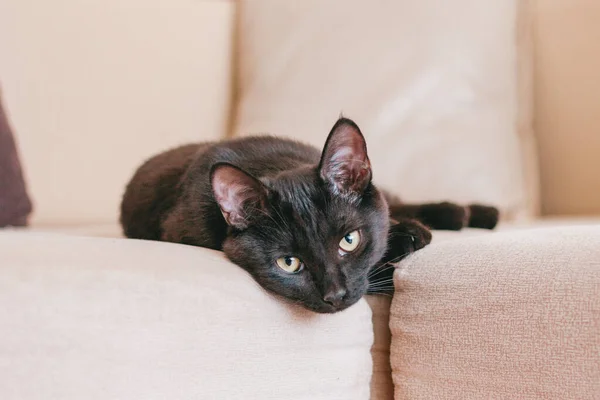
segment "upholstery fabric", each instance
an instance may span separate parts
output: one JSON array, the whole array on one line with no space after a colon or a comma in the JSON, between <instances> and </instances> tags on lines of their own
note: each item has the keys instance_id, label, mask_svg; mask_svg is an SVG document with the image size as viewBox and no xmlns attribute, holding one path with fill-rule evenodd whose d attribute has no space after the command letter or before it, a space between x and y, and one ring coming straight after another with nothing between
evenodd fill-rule
<instances>
[{"instance_id":1,"label":"upholstery fabric","mask_svg":"<svg viewBox=\"0 0 600 400\"><path fill-rule=\"evenodd\" d=\"M89 238L38 233L0 233L0 344L0 396L3 400L64 399L212 399L368 400L372 366L370 350L373 340L370 309L364 300L343 312L331 315L315 314L285 303L264 292L243 270L226 261L220 252L176 244L118 239Z\"/></svg>"},{"instance_id":2,"label":"upholstery fabric","mask_svg":"<svg viewBox=\"0 0 600 400\"><path fill-rule=\"evenodd\" d=\"M538 137L543 209L544 215L600 215L600 180L598 176L600 169L600 126L599 110L600 98L600 81L597 77L600 69L600 53L597 48L600 35L600 2L592 0L571 0L567 1L534 1L536 18L535 29L535 118Z\"/></svg>"},{"instance_id":3,"label":"upholstery fabric","mask_svg":"<svg viewBox=\"0 0 600 400\"><path fill-rule=\"evenodd\" d=\"M124 238L122 227L116 223L111 224L88 224L67 226L63 225L55 226L47 226L23 227L7 229L15 232L32 233L50 233L73 236L88 237L117 238Z\"/></svg>"},{"instance_id":4,"label":"upholstery fabric","mask_svg":"<svg viewBox=\"0 0 600 400\"><path fill-rule=\"evenodd\" d=\"M518 20L519 1L475 2L465 0L373 2L366 0L347 0L287 2L272 0L240 1L238 36L239 52L235 135L248 135L264 132L292 137L322 146L329 130L340 113L355 120L366 134L375 182L396 192L407 201L435 201L446 199L463 202L478 201L494 204L502 208L505 217L514 218L535 213L535 171L524 168L535 164L534 160L523 160L523 154L531 155L530 107L521 107L521 101L530 101L530 92L519 87L531 83L518 75L530 73L530 64L519 62L520 46L529 43Z\"/></svg>"},{"instance_id":5,"label":"upholstery fabric","mask_svg":"<svg viewBox=\"0 0 600 400\"><path fill-rule=\"evenodd\" d=\"M371 349L372 361L372 366L371 391L370 400L388 400L393 398L393 384L392 380L389 353L391 337L389 326L389 311L391 302L391 298L380 296L366 296L367 301L372 310L372 323L374 338L374 342ZM116 225L89 225L85 226L61 227L14 228L13 232L30 233L51 233L63 235L112 238L119 238L123 237L120 227Z\"/></svg>"},{"instance_id":6,"label":"upholstery fabric","mask_svg":"<svg viewBox=\"0 0 600 400\"><path fill-rule=\"evenodd\" d=\"M391 374L390 355L391 334L389 325L390 315L391 298L380 295L369 295L365 297L372 310L372 322L374 337L374 342L371 351L373 366L373 371L371 381L371 393L370 400L391 400L394 396L394 387Z\"/></svg>"},{"instance_id":7,"label":"upholstery fabric","mask_svg":"<svg viewBox=\"0 0 600 400\"><path fill-rule=\"evenodd\" d=\"M597 399L600 392L600 225L529 229L501 232L435 243L405 260L395 274L396 293L392 303L390 324L392 335L391 360L396 400L436 399L554 399L558 400Z\"/></svg>"},{"instance_id":8,"label":"upholstery fabric","mask_svg":"<svg viewBox=\"0 0 600 400\"><path fill-rule=\"evenodd\" d=\"M28 216L32 209L32 205L27 192L15 141L6 113L3 106L1 91L0 92L0 227L13 226L21 226L26 225Z\"/></svg>"},{"instance_id":9,"label":"upholstery fabric","mask_svg":"<svg viewBox=\"0 0 600 400\"><path fill-rule=\"evenodd\" d=\"M12 122L16 131L27 178L36 207L31 219L33 225L108 223L117 221L118 207L125 185L140 164L155 153L188 142L217 139L223 136L228 123L230 98L231 50L234 3L223 1L106 0L101 1L60 0L49 2L26 0L3 0L0 15L0 75Z\"/></svg>"}]
</instances>

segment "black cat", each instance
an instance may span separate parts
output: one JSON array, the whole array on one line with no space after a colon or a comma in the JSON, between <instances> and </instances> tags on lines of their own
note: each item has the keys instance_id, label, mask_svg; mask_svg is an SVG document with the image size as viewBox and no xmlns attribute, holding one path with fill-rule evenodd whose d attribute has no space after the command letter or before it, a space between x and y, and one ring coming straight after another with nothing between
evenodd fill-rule
<instances>
[{"instance_id":1,"label":"black cat","mask_svg":"<svg viewBox=\"0 0 600 400\"><path fill-rule=\"evenodd\" d=\"M121 207L121 221L126 237L168 241L223 250L229 259L246 270L266 289L316 312L329 313L343 310L356 302L366 293L393 293L391 263L427 245L431 240L430 229L460 229L464 226L493 228L498 221L498 212L494 207L476 206L463 207L449 203L421 205L404 205L392 196L374 187L365 140L357 125L349 119L340 118L332 129L322 152L313 147L293 141L269 136L243 138L220 142L187 145L160 154L150 159L139 168L126 188Z\"/></svg>"}]
</instances>

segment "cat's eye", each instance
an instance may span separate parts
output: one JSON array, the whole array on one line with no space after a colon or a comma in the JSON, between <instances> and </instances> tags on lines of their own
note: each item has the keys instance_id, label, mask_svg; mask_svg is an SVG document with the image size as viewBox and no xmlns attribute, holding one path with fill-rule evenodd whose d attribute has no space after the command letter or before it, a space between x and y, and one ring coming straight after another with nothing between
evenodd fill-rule
<instances>
[{"instance_id":1,"label":"cat's eye","mask_svg":"<svg viewBox=\"0 0 600 400\"><path fill-rule=\"evenodd\" d=\"M339 247L341 252L346 253L354 252L360 243L361 239L359 231L355 230L347 234L343 237L339 243Z\"/></svg>"},{"instance_id":2,"label":"cat's eye","mask_svg":"<svg viewBox=\"0 0 600 400\"><path fill-rule=\"evenodd\" d=\"M277 266L283 270L288 273L295 273L299 272L303 269L303 265L302 261L298 258L293 256L284 256L276 260Z\"/></svg>"}]
</instances>

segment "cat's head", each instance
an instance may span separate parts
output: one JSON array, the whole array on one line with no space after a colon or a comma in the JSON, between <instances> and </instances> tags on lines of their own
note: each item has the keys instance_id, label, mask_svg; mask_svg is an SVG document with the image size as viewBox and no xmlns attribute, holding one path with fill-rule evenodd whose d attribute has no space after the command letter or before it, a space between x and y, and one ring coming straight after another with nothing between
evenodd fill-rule
<instances>
[{"instance_id":1,"label":"cat's head","mask_svg":"<svg viewBox=\"0 0 600 400\"><path fill-rule=\"evenodd\" d=\"M386 249L389 224L388 208L383 196L372 183L372 172L364 138L357 125L350 120L342 118L332 128L323 150L319 164L284 172L272 178L259 180L234 166L227 164L216 165L210 174L213 193L230 228L223 246L225 252L230 259L248 271L262 287L316 312L329 313L343 310L358 301L367 291L369 270L382 258Z\"/></svg>"}]
</instances>

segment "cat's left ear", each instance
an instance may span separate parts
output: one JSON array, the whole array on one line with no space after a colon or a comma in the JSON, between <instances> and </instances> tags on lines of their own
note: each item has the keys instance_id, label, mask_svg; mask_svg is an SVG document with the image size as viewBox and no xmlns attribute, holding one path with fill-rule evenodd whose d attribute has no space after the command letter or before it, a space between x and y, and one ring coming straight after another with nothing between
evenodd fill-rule
<instances>
[{"instance_id":1,"label":"cat's left ear","mask_svg":"<svg viewBox=\"0 0 600 400\"><path fill-rule=\"evenodd\" d=\"M266 210L267 198L267 188L257 179L237 167L227 163L220 163L213 166L210 174L210 178L213 194L221 210L222 214L228 225L241 230L247 228L259 212Z\"/></svg>"},{"instance_id":2,"label":"cat's left ear","mask_svg":"<svg viewBox=\"0 0 600 400\"><path fill-rule=\"evenodd\" d=\"M329 184L335 194L355 196L362 194L372 179L371 165L367 153L366 142L359 128L352 120L345 118L340 118L333 127L326 142L321 158L319 169L320 176L323 181Z\"/></svg>"}]
</instances>

